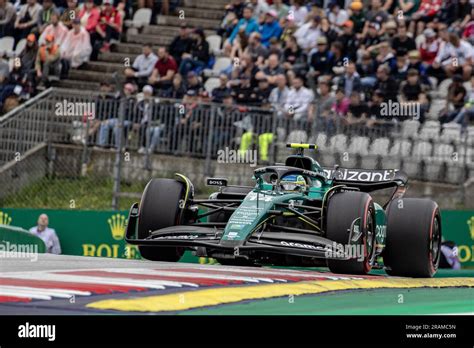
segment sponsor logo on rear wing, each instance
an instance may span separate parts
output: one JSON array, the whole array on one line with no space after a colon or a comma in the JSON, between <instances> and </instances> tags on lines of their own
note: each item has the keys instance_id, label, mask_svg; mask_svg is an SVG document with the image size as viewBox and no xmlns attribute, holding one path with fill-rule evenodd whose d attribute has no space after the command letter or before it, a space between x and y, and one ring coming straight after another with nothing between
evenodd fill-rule
<instances>
[{"instance_id":1,"label":"sponsor logo on rear wing","mask_svg":"<svg viewBox=\"0 0 474 348\"><path fill-rule=\"evenodd\" d=\"M333 178L337 180L347 181L362 182L378 182L391 181L395 178L396 174L399 170L397 169L383 169L379 170L357 169L337 168L339 169L329 168L323 168L324 171L329 179Z\"/></svg>"}]
</instances>

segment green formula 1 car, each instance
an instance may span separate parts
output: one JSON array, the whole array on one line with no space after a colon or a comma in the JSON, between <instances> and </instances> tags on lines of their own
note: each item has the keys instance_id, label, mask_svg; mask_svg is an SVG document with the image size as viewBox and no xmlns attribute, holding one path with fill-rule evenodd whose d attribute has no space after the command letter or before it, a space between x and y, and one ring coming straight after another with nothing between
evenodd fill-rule
<instances>
[{"instance_id":1,"label":"green formula 1 car","mask_svg":"<svg viewBox=\"0 0 474 348\"><path fill-rule=\"evenodd\" d=\"M197 256L211 257L226 265L305 265L312 266L326 264L332 272L348 274L366 274L373 268L384 268L391 276L432 277L437 270L440 256L441 234L441 223L439 209L436 203L427 199L403 198L407 183L406 173L395 170L367 170L334 168L325 170L312 158L304 155L303 149L317 149L314 144L287 144L288 147L297 149L297 153L288 157L285 163L256 169L252 178L257 182L254 187L228 185L227 179L209 177L206 184L220 188L207 199L195 199L193 184L184 175L176 174L176 179L153 179L147 184L140 202L131 206L125 240L138 246L143 258L159 261L178 261L186 250L193 250ZM392 188L390 199L383 205L375 202L370 192Z\"/></svg>"}]
</instances>

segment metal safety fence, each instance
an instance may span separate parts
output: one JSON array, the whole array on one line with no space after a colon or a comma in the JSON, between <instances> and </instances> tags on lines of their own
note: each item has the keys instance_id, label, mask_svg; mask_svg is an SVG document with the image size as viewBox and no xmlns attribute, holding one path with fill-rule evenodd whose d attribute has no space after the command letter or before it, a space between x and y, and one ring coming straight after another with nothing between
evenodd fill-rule
<instances>
[{"instance_id":1,"label":"metal safety fence","mask_svg":"<svg viewBox=\"0 0 474 348\"><path fill-rule=\"evenodd\" d=\"M474 129L470 127L463 129L457 125L441 126L437 121L427 121L422 125L417 120L379 122L370 126L362 122L350 122L336 115L323 116L316 102L311 109L312 113L298 117L275 108L261 108L242 105L206 103L194 97L185 96L183 101L150 97L78 92L58 89L50 89L20 108L0 118L0 206L25 207L36 206L58 208L117 208L127 206L129 197L135 199L146 182L146 175L140 180L132 181L125 173L137 167L150 172L157 155L170 155L181 161L190 158L204 160L206 174L211 175L212 161L219 160L220 153L226 149L231 150L242 156L251 151L255 152L259 164L281 162L288 153L283 144L289 142L303 142L316 143L320 149L312 155L327 167L338 163L341 167L402 168L414 179L455 184L461 184L474 176ZM131 155L137 160L128 160Z\"/></svg>"}]
</instances>

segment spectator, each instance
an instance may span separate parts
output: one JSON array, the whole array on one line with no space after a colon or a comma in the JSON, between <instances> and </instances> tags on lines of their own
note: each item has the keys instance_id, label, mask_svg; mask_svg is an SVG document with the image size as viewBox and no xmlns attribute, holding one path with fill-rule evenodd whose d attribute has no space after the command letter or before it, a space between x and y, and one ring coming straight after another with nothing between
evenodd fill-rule
<instances>
[{"instance_id":1,"label":"spectator","mask_svg":"<svg viewBox=\"0 0 474 348\"><path fill-rule=\"evenodd\" d=\"M244 51L244 55L249 55L253 61L257 61L261 63L266 58L268 54L268 50L262 45L261 41L261 37L260 33L256 32L255 32L250 35L248 45Z\"/></svg>"},{"instance_id":2,"label":"spectator","mask_svg":"<svg viewBox=\"0 0 474 348\"><path fill-rule=\"evenodd\" d=\"M288 97L290 89L288 89L286 76L284 74L280 74L276 76L276 87L272 89L271 93L269 97L269 101L274 109L277 111L277 116L281 118L285 115L285 105L289 102Z\"/></svg>"},{"instance_id":3,"label":"spectator","mask_svg":"<svg viewBox=\"0 0 474 348\"><path fill-rule=\"evenodd\" d=\"M463 79L461 75L454 75L452 81L452 82L448 88L447 103L445 108L440 117L440 122L445 123L453 121L465 105L465 100L467 95L467 91L463 84Z\"/></svg>"},{"instance_id":4,"label":"spectator","mask_svg":"<svg viewBox=\"0 0 474 348\"><path fill-rule=\"evenodd\" d=\"M250 5L253 7L254 11L254 17L257 21L269 11L269 7L266 0L250 0ZM242 18L242 15L240 15L239 18ZM245 5L244 8L245 10Z\"/></svg>"},{"instance_id":5,"label":"spectator","mask_svg":"<svg viewBox=\"0 0 474 348\"><path fill-rule=\"evenodd\" d=\"M345 95L345 94L344 90L339 88L336 92L335 97L335 101L333 105L332 106L332 110L333 114L339 117L345 117L349 109L350 100Z\"/></svg>"},{"instance_id":6,"label":"spectator","mask_svg":"<svg viewBox=\"0 0 474 348\"><path fill-rule=\"evenodd\" d=\"M59 239L54 229L48 227L49 223L49 217L45 214L41 214L38 219L37 226L30 228L29 232L34 235L42 239L45 244L47 253L57 254L61 254L61 248L60 244Z\"/></svg>"},{"instance_id":7,"label":"spectator","mask_svg":"<svg viewBox=\"0 0 474 348\"><path fill-rule=\"evenodd\" d=\"M365 124L366 122L369 111L369 109L366 103L362 103L361 98L359 92L353 91L350 96L350 101L347 113L346 121L351 125L356 124Z\"/></svg>"},{"instance_id":8,"label":"spectator","mask_svg":"<svg viewBox=\"0 0 474 348\"><path fill-rule=\"evenodd\" d=\"M166 49L165 47L160 47L158 50L158 59L155 65L152 73L148 80L149 84L153 86L158 90L169 87L171 85L174 74L177 72L177 66L176 62Z\"/></svg>"},{"instance_id":9,"label":"spectator","mask_svg":"<svg viewBox=\"0 0 474 348\"><path fill-rule=\"evenodd\" d=\"M35 34L29 34L27 38L26 46L22 51L19 56L20 60L20 69L21 73L24 77L25 88L26 86L29 93L33 93L36 87L36 74L35 65L38 52L38 43L37 45Z\"/></svg>"},{"instance_id":10,"label":"spectator","mask_svg":"<svg viewBox=\"0 0 474 348\"><path fill-rule=\"evenodd\" d=\"M383 9L381 0L371 0L371 9L366 13L365 18L366 19L363 31L361 37L365 37L369 30L369 25L375 26L377 29L382 28L383 24L387 21L388 15L385 9ZM383 30L380 30L379 35L383 34Z\"/></svg>"},{"instance_id":11,"label":"spectator","mask_svg":"<svg viewBox=\"0 0 474 348\"><path fill-rule=\"evenodd\" d=\"M312 103L314 99L314 93L309 89L304 86L304 78L301 76L296 76L293 80L293 85L289 92L288 96L288 100L285 106L286 113L286 117L297 121L300 120L312 120L313 116L312 107Z\"/></svg>"},{"instance_id":12,"label":"spectator","mask_svg":"<svg viewBox=\"0 0 474 348\"><path fill-rule=\"evenodd\" d=\"M104 148L113 146L117 148L120 138L127 139L127 137L121 136L121 131L127 133L133 125L133 120L129 120L129 115L132 115L133 107L135 104L135 99L134 94L136 90L134 85L130 83L124 84L121 98L118 112L107 114L107 118L101 122L99 130L98 148ZM124 118L122 126L120 128L119 120L120 115ZM112 141L109 141L109 135L112 130L113 132ZM122 141L122 148L127 144Z\"/></svg>"},{"instance_id":13,"label":"spectator","mask_svg":"<svg viewBox=\"0 0 474 348\"><path fill-rule=\"evenodd\" d=\"M6 0L0 0L0 37L10 36L14 36L14 26L16 15L15 7L10 1Z\"/></svg>"},{"instance_id":14,"label":"spectator","mask_svg":"<svg viewBox=\"0 0 474 348\"><path fill-rule=\"evenodd\" d=\"M81 21L82 26L88 31L91 36L91 43L94 47L94 41L96 38L96 27L98 26L100 17L100 11L95 5L93 0L86 0L81 11L79 13L79 17Z\"/></svg>"},{"instance_id":15,"label":"spectator","mask_svg":"<svg viewBox=\"0 0 474 348\"><path fill-rule=\"evenodd\" d=\"M66 38L68 32L68 28L59 20L59 15L57 12L51 13L50 24L45 27L39 39L39 44L41 45L45 43L45 37L52 34L55 38L55 43L61 46Z\"/></svg>"},{"instance_id":16,"label":"spectator","mask_svg":"<svg viewBox=\"0 0 474 348\"><path fill-rule=\"evenodd\" d=\"M353 1L350 6L351 12L350 18L349 19L353 22L354 26L354 32L359 35L358 39L360 39L360 35L363 31L366 19L365 18L365 11L363 10L363 6L362 2L358 1Z\"/></svg>"},{"instance_id":17,"label":"spectator","mask_svg":"<svg viewBox=\"0 0 474 348\"><path fill-rule=\"evenodd\" d=\"M231 90L228 85L229 80L226 74L220 74L219 77L219 82L220 82L219 86L213 89L211 93L212 99L213 102L218 103L222 103L225 95L230 95L231 91Z\"/></svg>"},{"instance_id":18,"label":"spectator","mask_svg":"<svg viewBox=\"0 0 474 348\"><path fill-rule=\"evenodd\" d=\"M397 101L398 85L396 81L390 74L390 68L386 65L380 65L377 70L376 74L377 78L374 88L381 91L385 98L384 102L390 100Z\"/></svg>"},{"instance_id":19,"label":"spectator","mask_svg":"<svg viewBox=\"0 0 474 348\"><path fill-rule=\"evenodd\" d=\"M161 131L161 127L156 125L151 126L154 122L153 117L154 111L153 90L152 86L147 85L142 88L143 95L143 99L137 102L135 114L139 123L135 125L139 131L140 147L138 151L139 154L144 154L148 152L150 154L154 152L159 142Z\"/></svg>"},{"instance_id":20,"label":"spectator","mask_svg":"<svg viewBox=\"0 0 474 348\"><path fill-rule=\"evenodd\" d=\"M320 75L327 75L332 73L332 69L334 62L334 56L332 52L328 49L327 40L325 37L319 37L317 41L317 50L310 51L310 65L311 69L310 74L315 81Z\"/></svg>"},{"instance_id":21,"label":"spectator","mask_svg":"<svg viewBox=\"0 0 474 348\"><path fill-rule=\"evenodd\" d=\"M376 80L376 73L377 65L375 60L372 60L370 53L367 52L362 55L360 63L356 65L357 70L361 77L361 83L364 88L371 88L375 84Z\"/></svg>"},{"instance_id":22,"label":"spectator","mask_svg":"<svg viewBox=\"0 0 474 348\"><path fill-rule=\"evenodd\" d=\"M182 60L179 69L180 74L184 76L190 71L196 71L199 73L206 67L208 63L210 58L209 49L209 45L205 37L204 31L201 29L196 29L193 34L192 37L193 40L190 53L184 53L182 56Z\"/></svg>"},{"instance_id":23,"label":"spectator","mask_svg":"<svg viewBox=\"0 0 474 348\"><path fill-rule=\"evenodd\" d=\"M59 16L59 12L54 4L52 0L43 0L42 7L42 8L39 13L38 30L40 34L42 34L45 28L52 22L52 18L53 14Z\"/></svg>"},{"instance_id":24,"label":"spectator","mask_svg":"<svg viewBox=\"0 0 474 348\"><path fill-rule=\"evenodd\" d=\"M329 22L337 28L342 28L343 24L348 20L349 20L349 15L346 10L342 9L341 8L337 0L332 0L329 5L328 7L329 9L327 19L328 17Z\"/></svg>"},{"instance_id":25,"label":"spectator","mask_svg":"<svg viewBox=\"0 0 474 348\"><path fill-rule=\"evenodd\" d=\"M342 44L343 48L343 56L347 57L352 61L357 61L357 51L360 46L360 43L356 36L354 32L353 33L354 24L350 19L343 24L343 31L341 35L336 39Z\"/></svg>"},{"instance_id":26,"label":"spectator","mask_svg":"<svg viewBox=\"0 0 474 348\"><path fill-rule=\"evenodd\" d=\"M474 63L474 47L466 41L462 39L455 33L450 33L448 36L448 41L442 45L434 61L433 65L435 68L442 66L449 78L455 74L462 74L464 80L468 80L470 78L472 71L472 66Z\"/></svg>"},{"instance_id":27,"label":"spectator","mask_svg":"<svg viewBox=\"0 0 474 348\"><path fill-rule=\"evenodd\" d=\"M266 13L264 23L260 27L259 31L261 35L261 41L263 46L268 47L270 42L270 39L274 37L278 39L282 33L282 29L279 24L277 19L278 17L277 13L273 10L271 10Z\"/></svg>"},{"instance_id":28,"label":"spectator","mask_svg":"<svg viewBox=\"0 0 474 348\"><path fill-rule=\"evenodd\" d=\"M181 63L181 59L184 53L190 53L193 41L189 34L189 28L184 22L180 27L179 33L172 41L169 46L169 52L174 58L178 65Z\"/></svg>"},{"instance_id":29,"label":"spectator","mask_svg":"<svg viewBox=\"0 0 474 348\"><path fill-rule=\"evenodd\" d=\"M178 73L174 75L172 83L169 87L160 91L159 96L164 98L181 99L183 98L186 93L186 87L183 81L183 76Z\"/></svg>"},{"instance_id":30,"label":"spectator","mask_svg":"<svg viewBox=\"0 0 474 348\"><path fill-rule=\"evenodd\" d=\"M268 58L266 67L262 71L264 76L269 84L270 84L272 88L276 86L276 76L284 73L284 69L280 66L280 63L279 58L277 54L271 54Z\"/></svg>"},{"instance_id":31,"label":"spectator","mask_svg":"<svg viewBox=\"0 0 474 348\"><path fill-rule=\"evenodd\" d=\"M129 82L136 82L140 88L141 87L144 86L148 81L159 58L153 53L152 48L150 44L145 44L142 48L142 54L136 57L131 67L124 70L124 74L128 81Z\"/></svg>"},{"instance_id":32,"label":"spectator","mask_svg":"<svg viewBox=\"0 0 474 348\"><path fill-rule=\"evenodd\" d=\"M289 12L290 19L293 20L296 26L299 27L305 23L308 14L308 10L305 5L305 1L303 0L291 0L292 5L291 6Z\"/></svg>"},{"instance_id":33,"label":"spectator","mask_svg":"<svg viewBox=\"0 0 474 348\"><path fill-rule=\"evenodd\" d=\"M39 80L39 86L44 87L42 86L48 87L53 76L54 77L58 77L60 73L60 50L59 45L55 44L54 40L55 40L54 36L50 35L45 38L45 44L41 45L38 52L35 64L36 74Z\"/></svg>"},{"instance_id":34,"label":"spectator","mask_svg":"<svg viewBox=\"0 0 474 348\"><path fill-rule=\"evenodd\" d=\"M277 14L279 19L285 18L288 16L289 10L289 6L286 5L283 1L284 0L273 0L273 4L270 6L270 10L274 10Z\"/></svg>"},{"instance_id":35,"label":"spectator","mask_svg":"<svg viewBox=\"0 0 474 348\"><path fill-rule=\"evenodd\" d=\"M401 82L406 80L409 67L409 61L407 57L407 55L405 51L399 51L396 57L396 61L395 65L391 68L391 74L393 77L397 82L397 84L400 84Z\"/></svg>"},{"instance_id":36,"label":"spectator","mask_svg":"<svg viewBox=\"0 0 474 348\"><path fill-rule=\"evenodd\" d=\"M64 72L67 76L67 72L70 67L74 68L78 68L84 63L88 61L92 52L92 48L89 34L86 29L81 26L81 21L77 17L73 22L72 29L67 34L64 42L61 47L61 54Z\"/></svg>"},{"instance_id":37,"label":"spectator","mask_svg":"<svg viewBox=\"0 0 474 348\"><path fill-rule=\"evenodd\" d=\"M316 100L318 106L318 110L323 117L327 117L330 115L332 107L336 100L331 92L331 88L330 83L327 78L321 77L318 79L317 90L316 88L317 93Z\"/></svg>"},{"instance_id":38,"label":"spectator","mask_svg":"<svg viewBox=\"0 0 474 348\"><path fill-rule=\"evenodd\" d=\"M283 52L283 65L282 65L285 70L292 70L299 71L306 68L306 62L307 58L306 56L298 45L295 36L291 36L286 39L285 44L285 48Z\"/></svg>"},{"instance_id":39,"label":"spectator","mask_svg":"<svg viewBox=\"0 0 474 348\"><path fill-rule=\"evenodd\" d=\"M187 73L187 77L185 85L187 91L193 91L197 97L198 96L203 92L203 86L198 76L195 72L191 71Z\"/></svg>"},{"instance_id":40,"label":"spectator","mask_svg":"<svg viewBox=\"0 0 474 348\"><path fill-rule=\"evenodd\" d=\"M397 52L401 50L401 49L405 51L406 52L417 49L416 48L416 44L414 39L408 36L408 34L407 29L405 25L398 25L397 35L393 40L391 44L391 48L395 51Z\"/></svg>"},{"instance_id":41,"label":"spectator","mask_svg":"<svg viewBox=\"0 0 474 348\"><path fill-rule=\"evenodd\" d=\"M237 24L234 28L229 38L229 43L232 45L240 32L244 32L247 37L252 33L259 30L258 22L253 17L253 8L250 4L244 8L243 13L243 17L239 20Z\"/></svg>"},{"instance_id":42,"label":"spectator","mask_svg":"<svg viewBox=\"0 0 474 348\"><path fill-rule=\"evenodd\" d=\"M308 52L314 46L314 42L316 42L322 35L320 28L321 17L315 16L307 23L303 25L296 31L294 35L297 40L298 45L304 50Z\"/></svg>"},{"instance_id":43,"label":"spectator","mask_svg":"<svg viewBox=\"0 0 474 348\"><path fill-rule=\"evenodd\" d=\"M265 76L261 76L258 80L258 85L255 89L254 91L255 95L255 103L260 106L265 107L269 104L269 98L273 88L270 84L267 77Z\"/></svg>"},{"instance_id":44,"label":"spectator","mask_svg":"<svg viewBox=\"0 0 474 348\"><path fill-rule=\"evenodd\" d=\"M94 45L94 49L100 45L100 52L108 52L110 49L111 40L118 40L120 36L122 29L123 20L120 15L120 14L112 4L112 0L104 0L103 5L102 11L100 12L99 23L96 28L96 32L93 39Z\"/></svg>"},{"instance_id":45,"label":"spectator","mask_svg":"<svg viewBox=\"0 0 474 348\"><path fill-rule=\"evenodd\" d=\"M340 78L338 82L339 88L343 90L346 97L349 98L354 91L360 93L362 88L360 77L356 69L356 66L354 62L350 61L347 65L345 69L345 74Z\"/></svg>"},{"instance_id":46,"label":"spectator","mask_svg":"<svg viewBox=\"0 0 474 348\"><path fill-rule=\"evenodd\" d=\"M16 18L14 26L15 30L15 38L17 42L22 39L27 37L38 24L39 16L42 6L35 1L37 0L28 0L25 4L21 6Z\"/></svg>"},{"instance_id":47,"label":"spectator","mask_svg":"<svg viewBox=\"0 0 474 348\"><path fill-rule=\"evenodd\" d=\"M419 50L421 55L422 63L426 66L432 65L439 51L440 43L436 36L435 30L428 28L423 31L424 41L420 44Z\"/></svg>"},{"instance_id":48,"label":"spectator","mask_svg":"<svg viewBox=\"0 0 474 348\"><path fill-rule=\"evenodd\" d=\"M60 17L61 22L63 22L70 30L72 27L72 21L77 18L80 18L79 13L80 15L80 10L78 6L77 5L77 0L67 0L67 7L62 13Z\"/></svg>"}]
</instances>

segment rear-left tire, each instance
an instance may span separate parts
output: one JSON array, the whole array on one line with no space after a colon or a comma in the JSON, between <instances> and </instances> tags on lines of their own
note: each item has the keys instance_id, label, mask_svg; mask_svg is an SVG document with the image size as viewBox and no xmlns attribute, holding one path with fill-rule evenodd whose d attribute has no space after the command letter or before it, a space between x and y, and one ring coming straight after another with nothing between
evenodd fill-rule
<instances>
[{"instance_id":1,"label":"rear-left tire","mask_svg":"<svg viewBox=\"0 0 474 348\"><path fill-rule=\"evenodd\" d=\"M180 202L184 195L184 184L172 179L152 179L145 188L140 202L138 224L138 239L144 239L149 237L152 232L162 228L174 226L180 224L179 217L179 208ZM143 258L154 261L160 261L177 262L182 256L184 252L184 248L171 247L139 246L138 248Z\"/></svg>"}]
</instances>

